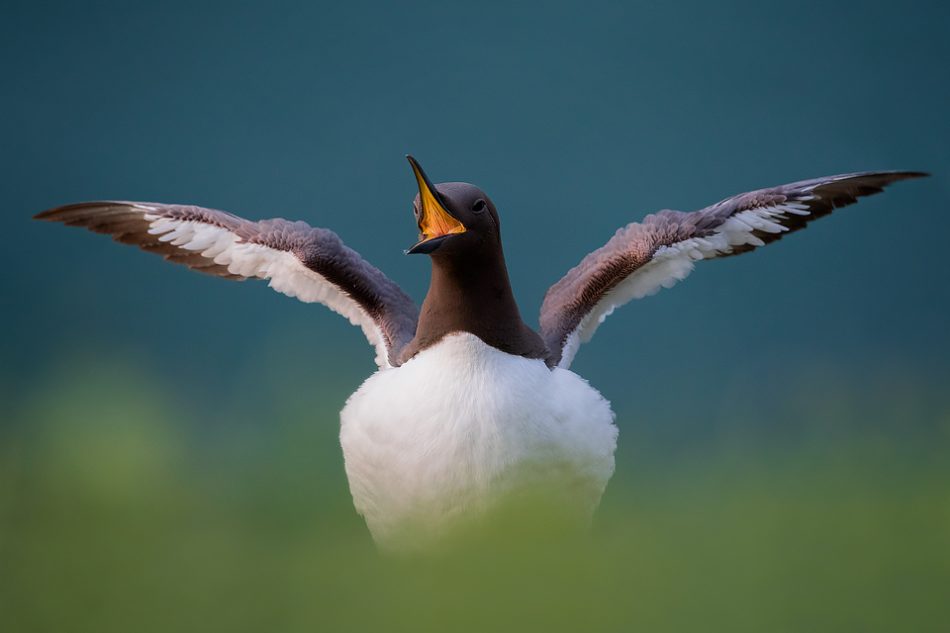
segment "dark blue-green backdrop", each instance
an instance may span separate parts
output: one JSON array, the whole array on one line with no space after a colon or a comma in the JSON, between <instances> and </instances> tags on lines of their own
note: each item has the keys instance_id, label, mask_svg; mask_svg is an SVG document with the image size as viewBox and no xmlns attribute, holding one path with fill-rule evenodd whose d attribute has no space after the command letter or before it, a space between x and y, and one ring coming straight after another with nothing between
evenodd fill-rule
<instances>
[{"instance_id":1,"label":"dark blue-green backdrop","mask_svg":"<svg viewBox=\"0 0 950 633\"><path fill-rule=\"evenodd\" d=\"M881 387L898 378L937 387L950 377L946 243L950 227L949 10L941 3L648 3L364 3L193 3L11 3L0 20L4 245L2 249L2 381L11 398L70 355L117 354L140 359L179 389L209 403L233 391L236 373L274 375L293 365L315 389L330 382L344 394L373 369L371 353L358 331L319 306L300 305L255 283L235 284L198 276L100 237L32 222L29 215L60 203L103 198L196 203L254 218L281 216L328 227L421 300L427 284L428 262L401 254L415 238L410 206L415 187L403 154L413 152L437 180L471 180L487 190L501 209L508 262L523 314L533 325L545 288L620 226L659 208L691 210L741 191L819 175L867 169L927 169L934 178L902 184L753 255L702 265L685 283L616 313L578 357L575 368L599 386L621 412L675 411L665 422L702 432L702 408L757 407L824 370L862 386Z\"/></svg>"}]
</instances>

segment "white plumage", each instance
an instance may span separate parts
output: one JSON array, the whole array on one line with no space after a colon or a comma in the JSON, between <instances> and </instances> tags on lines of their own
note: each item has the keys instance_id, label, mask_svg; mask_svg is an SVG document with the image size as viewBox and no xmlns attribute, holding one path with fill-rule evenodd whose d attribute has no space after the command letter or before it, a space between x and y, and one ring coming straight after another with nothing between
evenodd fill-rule
<instances>
[{"instance_id":1,"label":"white plumage","mask_svg":"<svg viewBox=\"0 0 950 633\"><path fill-rule=\"evenodd\" d=\"M149 225L148 232L159 240L200 254L227 268L230 273L238 277L266 279L270 288L306 303L321 303L346 319L352 324L361 328L368 341L374 346L376 353L375 361L378 367L391 367L384 337L376 321L338 287L316 272L307 267L293 253L241 240L233 231L204 222L185 220L157 215L154 208L139 204L138 208L144 211L143 218Z\"/></svg>"},{"instance_id":2,"label":"white plumage","mask_svg":"<svg viewBox=\"0 0 950 633\"><path fill-rule=\"evenodd\" d=\"M373 375L351 396L341 414L341 441L353 500L380 546L393 550L412 550L432 543L490 511L512 495L529 489L553 493L566 508L588 518L595 509L613 470L617 433L609 403L587 382L569 370L548 368L543 361L512 356L490 347L472 334L460 333L448 337L396 369L384 369Z\"/></svg>"},{"instance_id":3,"label":"white plumage","mask_svg":"<svg viewBox=\"0 0 950 633\"><path fill-rule=\"evenodd\" d=\"M741 212L728 219L709 236L691 238L666 246L660 246L649 262L621 281L598 302L567 337L558 366L564 368L569 368L581 344L590 341L598 328L616 309L631 301L652 295L664 288L670 288L690 274L696 261L713 258L730 253L737 246L748 245L756 247L763 246L764 242L753 233L757 231L778 234L789 230L779 222L785 214L806 216L811 213L803 203L786 203L772 207L760 207Z\"/></svg>"}]
</instances>

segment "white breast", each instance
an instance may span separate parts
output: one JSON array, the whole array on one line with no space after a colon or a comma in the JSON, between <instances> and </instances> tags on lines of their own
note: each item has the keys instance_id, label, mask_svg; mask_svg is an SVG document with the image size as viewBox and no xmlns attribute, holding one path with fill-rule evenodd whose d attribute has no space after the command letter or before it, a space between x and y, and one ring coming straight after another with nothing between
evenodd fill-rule
<instances>
[{"instance_id":1,"label":"white breast","mask_svg":"<svg viewBox=\"0 0 950 633\"><path fill-rule=\"evenodd\" d=\"M613 471L617 431L608 402L585 381L567 369L550 370L542 361L512 356L490 347L472 334L453 334L398 368L382 370L370 377L349 399L341 414L341 440L350 486L356 508L363 515L376 541L388 549L411 549L430 542L485 513L509 495L529 487L545 486L588 517L594 510Z\"/></svg>"}]
</instances>

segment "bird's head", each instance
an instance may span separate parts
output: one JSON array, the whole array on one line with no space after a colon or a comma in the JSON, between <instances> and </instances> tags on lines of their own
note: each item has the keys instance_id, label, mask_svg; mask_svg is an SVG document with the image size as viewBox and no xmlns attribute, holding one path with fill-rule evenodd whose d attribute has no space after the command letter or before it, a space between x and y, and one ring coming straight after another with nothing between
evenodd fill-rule
<instances>
[{"instance_id":1,"label":"bird's head","mask_svg":"<svg viewBox=\"0 0 950 633\"><path fill-rule=\"evenodd\" d=\"M407 254L427 254L437 257L449 256L489 249L497 249L500 245L500 226L497 211L493 203L481 189L468 183L456 182L433 184L413 156L407 156L417 181L419 192L413 203L414 211L420 234L418 242L407 250Z\"/></svg>"}]
</instances>

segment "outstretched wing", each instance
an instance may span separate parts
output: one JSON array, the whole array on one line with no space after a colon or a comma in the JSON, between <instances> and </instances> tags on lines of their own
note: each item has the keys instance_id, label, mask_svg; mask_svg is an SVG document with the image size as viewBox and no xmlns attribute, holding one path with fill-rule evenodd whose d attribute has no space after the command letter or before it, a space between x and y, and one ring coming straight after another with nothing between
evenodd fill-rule
<instances>
[{"instance_id":1,"label":"outstretched wing","mask_svg":"<svg viewBox=\"0 0 950 633\"><path fill-rule=\"evenodd\" d=\"M376 361L381 368L395 366L401 350L414 336L418 311L412 300L393 282L349 248L331 231L281 219L249 221L226 212L193 206L132 202L86 202L52 209L38 214L36 219L58 222L112 235L116 241L132 244L203 273L239 280L254 278L266 279L275 290L309 303L322 303L361 328L377 352Z\"/></svg>"},{"instance_id":2,"label":"outstretched wing","mask_svg":"<svg viewBox=\"0 0 950 633\"><path fill-rule=\"evenodd\" d=\"M927 175L919 172L865 172L813 179L737 195L701 210L689 213L667 210L648 216L640 223L632 223L621 229L601 248L591 253L547 291L541 310L540 321L541 333L552 355L550 363L569 368L580 343L590 340L598 326L619 306L673 285L691 272L695 261L739 254L777 240L840 207L856 202L858 197L879 193L891 182Z\"/></svg>"}]
</instances>

